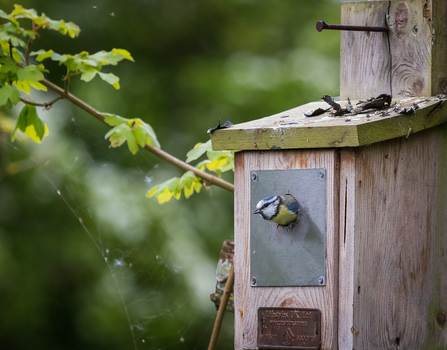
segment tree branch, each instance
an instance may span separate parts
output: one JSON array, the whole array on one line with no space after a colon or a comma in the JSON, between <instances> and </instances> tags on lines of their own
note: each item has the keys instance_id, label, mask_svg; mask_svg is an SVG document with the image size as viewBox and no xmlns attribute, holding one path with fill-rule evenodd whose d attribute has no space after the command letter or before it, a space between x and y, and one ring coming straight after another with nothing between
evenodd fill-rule
<instances>
[{"instance_id":1,"label":"tree branch","mask_svg":"<svg viewBox=\"0 0 447 350\"><path fill-rule=\"evenodd\" d=\"M230 192L234 192L234 185L218 177L200 170L162 150L149 145L145 145L145 149L154 154L158 157L170 164L184 171L191 171L198 177L209 183L222 188ZM105 122L105 117L101 115L99 111L94 108L80 99L51 82L45 79L39 82L60 95L60 98L67 99L72 103L85 111L100 121L107 125Z\"/></svg>"}]
</instances>

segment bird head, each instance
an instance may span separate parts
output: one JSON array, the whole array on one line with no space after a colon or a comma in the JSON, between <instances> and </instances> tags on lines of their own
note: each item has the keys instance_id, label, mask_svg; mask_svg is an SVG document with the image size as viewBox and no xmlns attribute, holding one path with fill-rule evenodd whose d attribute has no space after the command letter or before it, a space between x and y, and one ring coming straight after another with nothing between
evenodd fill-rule
<instances>
[{"instance_id":1,"label":"bird head","mask_svg":"<svg viewBox=\"0 0 447 350\"><path fill-rule=\"evenodd\" d=\"M279 206L281 202L281 197L279 196L268 196L259 201L253 214L260 214L264 220L271 220L277 215L279 210Z\"/></svg>"}]
</instances>

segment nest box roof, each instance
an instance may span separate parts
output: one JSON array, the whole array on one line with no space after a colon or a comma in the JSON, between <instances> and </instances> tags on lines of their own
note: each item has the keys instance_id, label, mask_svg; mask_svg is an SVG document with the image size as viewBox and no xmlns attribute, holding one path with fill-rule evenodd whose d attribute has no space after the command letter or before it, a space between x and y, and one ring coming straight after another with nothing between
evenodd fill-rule
<instances>
[{"instance_id":1,"label":"nest box roof","mask_svg":"<svg viewBox=\"0 0 447 350\"><path fill-rule=\"evenodd\" d=\"M213 150L265 150L344 147L357 147L404 136L408 137L412 134L447 122L447 104L444 96L439 97L417 97L393 100L389 107L350 113L335 117L333 112L328 111L320 115L312 117L305 117L306 112L320 108L326 109L330 106L325 102L312 102L271 116L221 129L214 131L211 135ZM347 101L338 102L342 108L346 107ZM354 108L357 101L351 101Z\"/></svg>"}]
</instances>

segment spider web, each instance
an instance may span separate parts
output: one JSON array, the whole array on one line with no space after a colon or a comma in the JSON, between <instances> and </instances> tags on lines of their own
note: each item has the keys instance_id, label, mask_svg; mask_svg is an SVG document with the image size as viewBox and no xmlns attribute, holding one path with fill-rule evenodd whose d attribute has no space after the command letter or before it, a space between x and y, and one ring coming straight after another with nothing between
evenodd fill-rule
<instances>
[{"instance_id":1,"label":"spider web","mask_svg":"<svg viewBox=\"0 0 447 350\"><path fill-rule=\"evenodd\" d=\"M222 229L215 231L216 219L208 217L218 207L220 199L228 195L218 191L211 198L206 194L200 194L189 200L174 201L160 206L155 199L144 198L146 191L156 183L178 174L163 165L154 164L153 157L141 151L133 158L124 145L119 149L108 149L108 141L104 140L104 128L91 126L77 110L71 111L71 106L64 100L49 112L38 112L51 131L51 135L43 140L42 145L32 145L30 158L34 165L35 177L49 184L48 190L57 193L65 207L79 222L78 229L87 233L102 256L109 273L113 278L126 314L135 349L202 349L207 347L213 326L216 312L208 296L214 291L216 266L219 254L219 249L207 249L210 244L220 248L222 241L232 236L232 208L227 209L229 217L217 219L222 223ZM219 342L220 349L233 348L232 331L233 315L227 313ZM23 145L31 142L23 140L23 144L9 144L10 152L25 153ZM210 235L204 240L204 233Z\"/></svg>"}]
</instances>

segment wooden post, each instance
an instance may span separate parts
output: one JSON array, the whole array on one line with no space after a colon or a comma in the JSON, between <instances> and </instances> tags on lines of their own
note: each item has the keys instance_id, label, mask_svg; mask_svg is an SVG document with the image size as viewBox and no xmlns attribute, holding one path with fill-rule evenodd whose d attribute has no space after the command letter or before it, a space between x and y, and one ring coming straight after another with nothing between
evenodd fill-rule
<instances>
[{"instance_id":1,"label":"wooden post","mask_svg":"<svg viewBox=\"0 0 447 350\"><path fill-rule=\"evenodd\" d=\"M395 97L432 96L441 93L447 94L447 30L446 15L447 3L443 0L411 1L404 0L400 1L383 1L351 2L342 4L341 23L355 25L389 25L390 33L356 32L342 31L341 36L341 51L340 90L341 98L362 99L387 93Z\"/></svg>"}]
</instances>

